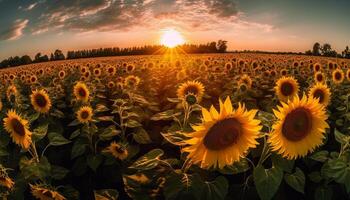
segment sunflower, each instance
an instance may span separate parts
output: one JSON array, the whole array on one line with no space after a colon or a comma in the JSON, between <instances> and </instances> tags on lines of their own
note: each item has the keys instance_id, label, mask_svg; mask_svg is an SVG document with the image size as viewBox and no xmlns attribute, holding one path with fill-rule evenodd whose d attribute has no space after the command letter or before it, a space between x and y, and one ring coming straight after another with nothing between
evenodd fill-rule
<instances>
[{"instance_id":1,"label":"sunflower","mask_svg":"<svg viewBox=\"0 0 350 200\"><path fill-rule=\"evenodd\" d=\"M344 78L344 73L341 69L337 69L333 71L332 75L332 79L335 84L339 84L343 82Z\"/></svg>"},{"instance_id":2,"label":"sunflower","mask_svg":"<svg viewBox=\"0 0 350 200\"><path fill-rule=\"evenodd\" d=\"M276 151L284 157L290 159L295 159L299 157L302 157L313 151L316 147L321 145L325 136L325 129L329 127L326 121L327 117L325 107L315 99L310 97L308 98L304 95L301 99L297 96L287 104L282 102L282 107L278 105L278 110L273 110L277 120L272 127L272 131L268 139L273 151Z\"/></svg>"},{"instance_id":3,"label":"sunflower","mask_svg":"<svg viewBox=\"0 0 350 200\"><path fill-rule=\"evenodd\" d=\"M310 98L314 98L318 99L320 103L324 105L325 107L329 104L331 93L329 88L324 84L318 83L315 85L310 89L308 94Z\"/></svg>"},{"instance_id":4,"label":"sunflower","mask_svg":"<svg viewBox=\"0 0 350 200\"><path fill-rule=\"evenodd\" d=\"M12 101L13 97L16 98L18 94L18 91L16 86L14 85L10 85L7 89L6 94L8 101Z\"/></svg>"},{"instance_id":5,"label":"sunflower","mask_svg":"<svg viewBox=\"0 0 350 200\"><path fill-rule=\"evenodd\" d=\"M189 139L184 141L188 145L182 150L188 153L188 159L195 164L200 164L200 167L204 168L217 167L222 168L227 165L230 165L237 161L248 152L248 148L255 148L258 143L256 140L259 136L259 132L262 127L259 120L254 119L254 118L258 110L253 110L247 111L244 105L239 104L237 110L233 109L230 98L228 96L223 104L221 100L219 100L220 106L220 114L212 105L209 112L206 108L202 108L202 123L198 125L193 125L192 127L195 131L191 133L184 133Z\"/></svg>"},{"instance_id":6,"label":"sunflower","mask_svg":"<svg viewBox=\"0 0 350 200\"><path fill-rule=\"evenodd\" d=\"M107 68L107 72L108 76L114 76L116 72L116 68L112 66L110 66Z\"/></svg>"},{"instance_id":7,"label":"sunflower","mask_svg":"<svg viewBox=\"0 0 350 200\"><path fill-rule=\"evenodd\" d=\"M127 149L123 146L115 142L112 142L108 147L103 150L104 153L110 153L116 158L122 160L126 159L128 157L128 153Z\"/></svg>"},{"instance_id":8,"label":"sunflower","mask_svg":"<svg viewBox=\"0 0 350 200\"><path fill-rule=\"evenodd\" d=\"M3 104L0 98L0 111L1 111L3 107Z\"/></svg>"},{"instance_id":9,"label":"sunflower","mask_svg":"<svg viewBox=\"0 0 350 200\"><path fill-rule=\"evenodd\" d=\"M281 101L286 101L294 96L298 94L299 90L299 85L297 81L292 77L281 77L277 82L275 88L276 93L278 97Z\"/></svg>"},{"instance_id":10,"label":"sunflower","mask_svg":"<svg viewBox=\"0 0 350 200\"><path fill-rule=\"evenodd\" d=\"M349 82L350 80L350 69L348 69L346 73L346 77Z\"/></svg>"},{"instance_id":11,"label":"sunflower","mask_svg":"<svg viewBox=\"0 0 350 200\"><path fill-rule=\"evenodd\" d=\"M204 88L203 84L197 81L188 81L186 82L181 84L177 90L177 94L178 98L183 99L185 99L186 95L190 93L196 96L197 98L197 100L198 104L201 100L204 94L205 89Z\"/></svg>"},{"instance_id":12,"label":"sunflower","mask_svg":"<svg viewBox=\"0 0 350 200\"><path fill-rule=\"evenodd\" d=\"M315 63L313 66L313 70L316 72L319 72L321 69L321 65L319 63Z\"/></svg>"},{"instance_id":13,"label":"sunflower","mask_svg":"<svg viewBox=\"0 0 350 200\"><path fill-rule=\"evenodd\" d=\"M316 72L314 76L315 81L318 83L324 83L325 79L324 74L321 72Z\"/></svg>"},{"instance_id":14,"label":"sunflower","mask_svg":"<svg viewBox=\"0 0 350 200\"><path fill-rule=\"evenodd\" d=\"M66 74L64 70L61 70L59 73L59 77L60 79L64 79L66 75Z\"/></svg>"},{"instance_id":15,"label":"sunflower","mask_svg":"<svg viewBox=\"0 0 350 200\"><path fill-rule=\"evenodd\" d=\"M9 110L7 113L7 117L3 119L4 123L3 125L12 138L13 142L19 145L24 149L28 149L32 141L31 138L32 133L28 130L29 128L28 121L24 119L13 110Z\"/></svg>"},{"instance_id":16,"label":"sunflower","mask_svg":"<svg viewBox=\"0 0 350 200\"><path fill-rule=\"evenodd\" d=\"M99 77L100 76L102 72L101 69L97 68L95 68L93 72L95 77Z\"/></svg>"},{"instance_id":17,"label":"sunflower","mask_svg":"<svg viewBox=\"0 0 350 200\"><path fill-rule=\"evenodd\" d=\"M140 78L138 76L130 75L126 77L124 81L124 85L130 88L133 88L139 85L140 81Z\"/></svg>"},{"instance_id":18,"label":"sunflower","mask_svg":"<svg viewBox=\"0 0 350 200\"><path fill-rule=\"evenodd\" d=\"M1 168L0 175L0 185L7 188L7 189L11 189L14 185L14 181L10 178L8 177L8 173L7 175L6 169L4 169L2 165L0 165L2 169Z\"/></svg>"},{"instance_id":19,"label":"sunflower","mask_svg":"<svg viewBox=\"0 0 350 200\"><path fill-rule=\"evenodd\" d=\"M82 100L80 101L86 102L88 101L89 95L90 93L88 88L86 84L82 82L79 82L74 86L73 91L73 92L77 100Z\"/></svg>"},{"instance_id":20,"label":"sunflower","mask_svg":"<svg viewBox=\"0 0 350 200\"><path fill-rule=\"evenodd\" d=\"M52 105L51 102L50 98L48 94L45 90L41 89L42 90L37 90L33 91L30 97L32 106L33 106L36 111L40 113L47 113L50 109Z\"/></svg>"},{"instance_id":21,"label":"sunflower","mask_svg":"<svg viewBox=\"0 0 350 200\"><path fill-rule=\"evenodd\" d=\"M246 84L248 87L249 88L251 88L252 84L252 80L251 79L248 75L244 74L240 79L238 82L239 85L242 83Z\"/></svg>"},{"instance_id":22,"label":"sunflower","mask_svg":"<svg viewBox=\"0 0 350 200\"><path fill-rule=\"evenodd\" d=\"M78 121L81 123L87 123L91 121L92 119L93 112L91 107L89 106L84 106L82 107L78 110L76 114L77 116Z\"/></svg>"},{"instance_id":23,"label":"sunflower","mask_svg":"<svg viewBox=\"0 0 350 200\"><path fill-rule=\"evenodd\" d=\"M42 200L65 200L66 198L58 192L54 190L53 190L41 185L31 185L30 183L31 192L33 196L37 199Z\"/></svg>"}]
</instances>

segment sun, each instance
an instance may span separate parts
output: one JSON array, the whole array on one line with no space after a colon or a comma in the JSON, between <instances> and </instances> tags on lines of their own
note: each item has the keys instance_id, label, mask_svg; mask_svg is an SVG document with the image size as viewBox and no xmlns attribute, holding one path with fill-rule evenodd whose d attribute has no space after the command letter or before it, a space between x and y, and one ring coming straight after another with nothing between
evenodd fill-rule
<instances>
[{"instance_id":1,"label":"sun","mask_svg":"<svg viewBox=\"0 0 350 200\"><path fill-rule=\"evenodd\" d=\"M173 29L167 29L166 31L165 29L161 37L160 43L165 46L170 48L177 47L175 46L181 45L185 43L185 41L183 37L180 32L177 31Z\"/></svg>"}]
</instances>

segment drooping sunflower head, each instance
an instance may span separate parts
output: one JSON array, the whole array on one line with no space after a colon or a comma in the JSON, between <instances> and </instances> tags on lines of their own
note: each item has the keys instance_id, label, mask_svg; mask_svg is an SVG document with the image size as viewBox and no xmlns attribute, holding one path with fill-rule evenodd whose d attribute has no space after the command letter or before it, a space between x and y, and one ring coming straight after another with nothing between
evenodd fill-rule
<instances>
[{"instance_id":1,"label":"drooping sunflower head","mask_svg":"<svg viewBox=\"0 0 350 200\"><path fill-rule=\"evenodd\" d=\"M117 159L123 160L127 158L128 156L128 152L125 146L124 146L113 141L110 145L103 150L103 152L108 153L110 153Z\"/></svg>"},{"instance_id":2,"label":"drooping sunflower head","mask_svg":"<svg viewBox=\"0 0 350 200\"><path fill-rule=\"evenodd\" d=\"M332 75L332 79L335 84L339 84L343 82L344 78L344 74L343 70L339 69L337 69L333 71Z\"/></svg>"},{"instance_id":3,"label":"drooping sunflower head","mask_svg":"<svg viewBox=\"0 0 350 200\"><path fill-rule=\"evenodd\" d=\"M37 90L33 91L30 97L32 106L33 106L36 111L40 113L47 113L50 109L52 105L51 102L50 98L47 92L43 89L39 90Z\"/></svg>"},{"instance_id":4,"label":"drooping sunflower head","mask_svg":"<svg viewBox=\"0 0 350 200\"><path fill-rule=\"evenodd\" d=\"M273 126L268 141L270 143L272 150L277 152L287 159L294 159L305 156L323 143L325 136L326 128L328 128L326 111L324 106L316 99L304 96L300 99L297 95L292 101L288 101L288 104L282 102L282 107L278 106L278 110L274 110L274 113L277 118L277 120Z\"/></svg>"},{"instance_id":5,"label":"drooping sunflower head","mask_svg":"<svg viewBox=\"0 0 350 200\"><path fill-rule=\"evenodd\" d=\"M316 72L314 76L314 80L318 83L324 83L325 81L325 77L323 73L321 72Z\"/></svg>"},{"instance_id":6,"label":"drooping sunflower head","mask_svg":"<svg viewBox=\"0 0 350 200\"><path fill-rule=\"evenodd\" d=\"M275 91L280 101L284 101L284 102L298 94L299 90L299 85L297 81L297 80L292 77L281 77L277 82L275 87Z\"/></svg>"},{"instance_id":7,"label":"drooping sunflower head","mask_svg":"<svg viewBox=\"0 0 350 200\"><path fill-rule=\"evenodd\" d=\"M74 86L73 90L74 96L75 94L76 99L84 102L87 102L89 98L90 93L88 88L86 84L82 82L79 82Z\"/></svg>"},{"instance_id":8,"label":"drooping sunflower head","mask_svg":"<svg viewBox=\"0 0 350 200\"><path fill-rule=\"evenodd\" d=\"M35 185L31 185L30 183L31 192L34 197L40 200L65 200L66 198L58 192L46 186L39 184Z\"/></svg>"},{"instance_id":9,"label":"drooping sunflower head","mask_svg":"<svg viewBox=\"0 0 350 200\"><path fill-rule=\"evenodd\" d=\"M92 120L93 112L92 108L89 106L84 106L82 107L78 110L76 114L77 116L78 121L81 123L87 123L91 121Z\"/></svg>"},{"instance_id":10,"label":"drooping sunflower head","mask_svg":"<svg viewBox=\"0 0 350 200\"><path fill-rule=\"evenodd\" d=\"M184 142L188 145L182 149L183 151L188 153L188 157L193 164L198 164L203 168L217 167L222 168L227 165L231 165L232 163L240 160L240 157L244 156L248 152L249 148L255 148L258 143L256 140L259 136L259 132L262 127L259 120L254 119L254 118L258 110L253 110L247 111L244 105L239 104L238 108L235 111L232 106L230 98L227 97L224 103L220 99L220 113L212 106L209 111L203 107L202 112L202 123L197 125L192 126L195 132L189 133L184 133L189 139Z\"/></svg>"},{"instance_id":11,"label":"drooping sunflower head","mask_svg":"<svg viewBox=\"0 0 350 200\"><path fill-rule=\"evenodd\" d=\"M323 104L326 108L329 103L331 95L330 89L327 86L327 85L321 83L317 83L310 89L308 95L310 98L314 98L319 100L319 103Z\"/></svg>"},{"instance_id":12,"label":"drooping sunflower head","mask_svg":"<svg viewBox=\"0 0 350 200\"><path fill-rule=\"evenodd\" d=\"M4 123L4 125L3 123L5 129L10 135L14 143L18 144L20 146L24 149L28 149L31 143L31 137L32 133L28 130L29 126L28 121L24 119L18 114L13 110L9 110L7 113L7 117L3 119Z\"/></svg>"},{"instance_id":13,"label":"drooping sunflower head","mask_svg":"<svg viewBox=\"0 0 350 200\"><path fill-rule=\"evenodd\" d=\"M203 84L197 81L188 81L186 82L181 84L177 90L177 94L178 98L183 99L185 99L186 95L191 93L191 94L196 96L197 98L197 100L198 104L201 100L204 94L205 89L204 88Z\"/></svg>"},{"instance_id":14,"label":"drooping sunflower head","mask_svg":"<svg viewBox=\"0 0 350 200\"><path fill-rule=\"evenodd\" d=\"M12 189L14 185L14 181L8 176L7 169L0 164L0 186L6 187L8 189Z\"/></svg>"}]
</instances>

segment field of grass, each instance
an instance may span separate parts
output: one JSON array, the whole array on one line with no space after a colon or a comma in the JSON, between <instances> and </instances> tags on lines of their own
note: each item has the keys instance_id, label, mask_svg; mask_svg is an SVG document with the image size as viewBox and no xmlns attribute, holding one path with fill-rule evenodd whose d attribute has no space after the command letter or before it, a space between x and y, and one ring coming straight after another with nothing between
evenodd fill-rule
<instances>
[{"instance_id":1,"label":"field of grass","mask_svg":"<svg viewBox=\"0 0 350 200\"><path fill-rule=\"evenodd\" d=\"M253 54L244 53L222 54L110 57L49 62L0 70L0 174L1 196L10 199L95 199L206 199L210 200L231 199L347 199L350 192L350 111L350 60L312 56Z\"/></svg>"}]
</instances>

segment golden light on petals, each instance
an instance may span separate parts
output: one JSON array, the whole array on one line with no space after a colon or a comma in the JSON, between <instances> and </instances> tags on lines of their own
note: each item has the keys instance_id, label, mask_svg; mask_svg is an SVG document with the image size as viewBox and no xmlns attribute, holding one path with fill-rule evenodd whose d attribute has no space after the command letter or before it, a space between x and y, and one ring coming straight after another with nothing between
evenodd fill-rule
<instances>
[{"instance_id":1,"label":"golden light on petals","mask_svg":"<svg viewBox=\"0 0 350 200\"><path fill-rule=\"evenodd\" d=\"M323 143L325 136L326 128L330 128L326 121L328 117L324 106L316 99L304 96L301 99L297 96L287 103L282 103L282 107L278 106L278 110L273 110L277 120L273 126L268 141L273 151L274 151L289 159L294 159L305 156Z\"/></svg>"},{"instance_id":2,"label":"golden light on petals","mask_svg":"<svg viewBox=\"0 0 350 200\"><path fill-rule=\"evenodd\" d=\"M93 111L91 107L89 106L84 106L82 107L78 110L76 114L77 116L78 121L81 123L87 123L91 121L92 119Z\"/></svg>"},{"instance_id":3,"label":"golden light on petals","mask_svg":"<svg viewBox=\"0 0 350 200\"><path fill-rule=\"evenodd\" d=\"M220 110L219 112L212 106L209 111L203 107L202 112L202 123L197 125L193 125L194 132L188 133L184 133L189 139L184 142L187 144L183 149L183 151L188 153L187 157L195 164L199 164L203 168L208 168L215 167L222 168L235 162L240 160L241 157L245 156L250 148L255 148L258 143L256 140L259 136L259 132L262 127L259 120L254 119L254 118L258 110L246 110L245 106L240 104L236 110L232 108L231 99L227 97L224 103L220 99Z\"/></svg>"},{"instance_id":4,"label":"golden light on petals","mask_svg":"<svg viewBox=\"0 0 350 200\"><path fill-rule=\"evenodd\" d=\"M42 200L65 200L66 198L58 192L54 190L48 188L40 185L31 185L30 183L31 192L33 196L37 199Z\"/></svg>"},{"instance_id":5,"label":"golden light on petals","mask_svg":"<svg viewBox=\"0 0 350 200\"><path fill-rule=\"evenodd\" d=\"M326 106L328 105L331 98L331 93L329 88L325 84L317 83L309 90L308 96L312 98L318 99L320 103Z\"/></svg>"},{"instance_id":6,"label":"golden light on petals","mask_svg":"<svg viewBox=\"0 0 350 200\"><path fill-rule=\"evenodd\" d=\"M74 96L75 94L76 99L84 102L87 102L89 98L90 93L88 88L86 84L81 82L79 82L74 86L73 90Z\"/></svg>"},{"instance_id":7,"label":"golden light on petals","mask_svg":"<svg viewBox=\"0 0 350 200\"><path fill-rule=\"evenodd\" d=\"M297 95L299 91L299 85L297 81L292 77L283 77L279 79L276 84L275 89L276 94L280 101L284 101L285 102Z\"/></svg>"},{"instance_id":8,"label":"golden light on petals","mask_svg":"<svg viewBox=\"0 0 350 200\"><path fill-rule=\"evenodd\" d=\"M198 81L188 81L186 82L181 84L177 90L177 97L181 99L185 99L186 95L191 94L195 95L197 99L197 102L200 102L204 94L205 89L204 88L203 84Z\"/></svg>"},{"instance_id":9,"label":"golden light on petals","mask_svg":"<svg viewBox=\"0 0 350 200\"><path fill-rule=\"evenodd\" d=\"M30 97L32 106L33 106L36 111L40 113L47 113L50 109L52 105L51 106L51 101L49 96L47 92L45 90L41 89L42 90L37 90L33 91Z\"/></svg>"},{"instance_id":10,"label":"golden light on petals","mask_svg":"<svg viewBox=\"0 0 350 200\"><path fill-rule=\"evenodd\" d=\"M32 141L31 138L32 133L28 130L29 128L29 123L28 121L24 119L13 110L9 110L7 113L7 117L3 119L4 123L4 127L7 132L11 134L10 135L14 143L18 144L20 146L24 149L28 149Z\"/></svg>"}]
</instances>

